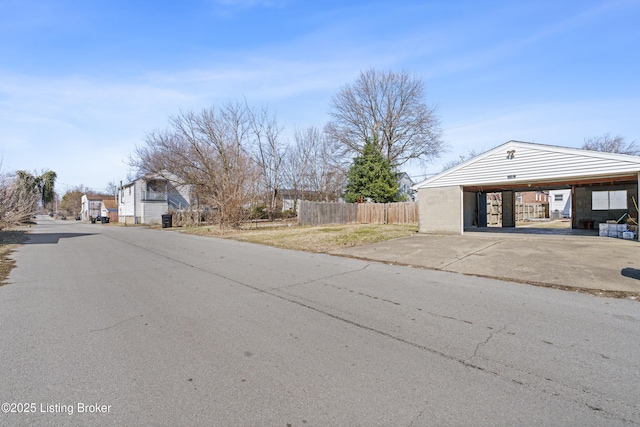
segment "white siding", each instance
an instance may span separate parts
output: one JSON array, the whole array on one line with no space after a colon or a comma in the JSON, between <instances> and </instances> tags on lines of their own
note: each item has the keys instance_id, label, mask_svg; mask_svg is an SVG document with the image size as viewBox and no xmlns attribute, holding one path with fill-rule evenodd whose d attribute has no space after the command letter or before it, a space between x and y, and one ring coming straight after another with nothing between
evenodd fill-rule
<instances>
[{"instance_id":1,"label":"white siding","mask_svg":"<svg viewBox=\"0 0 640 427\"><path fill-rule=\"evenodd\" d=\"M134 190L134 185L129 185L119 190L118 205L118 212L120 218L133 217L135 213L135 208L134 203L135 199Z\"/></svg>"},{"instance_id":2,"label":"white siding","mask_svg":"<svg viewBox=\"0 0 640 427\"><path fill-rule=\"evenodd\" d=\"M560 190L549 190L549 208L550 214L557 210L564 217L570 217L571 213L571 189L564 189Z\"/></svg>"},{"instance_id":3,"label":"white siding","mask_svg":"<svg viewBox=\"0 0 640 427\"><path fill-rule=\"evenodd\" d=\"M87 195L83 195L81 198L81 218L84 220L88 220L93 217L97 217L101 215L101 206L102 200L93 198L89 199Z\"/></svg>"},{"instance_id":4,"label":"white siding","mask_svg":"<svg viewBox=\"0 0 640 427\"><path fill-rule=\"evenodd\" d=\"M155 175L148 175L128 184L121 189L118 198L118 205L119 221L127 223L140 223L144 224L155 223L160 223L162 215L168 213L169 209L188 209L190 200L190 186L186 185L168 185L167 190L169 193L168 200L149 200L143 201L143 192L148 190L147 185L148 181L153 180L163 180L165 179Z\"/></svg>"},{"instance_id":5,"label":"white siding","mask_svg":"<svg viewBox=\"0 0 640 427\"><path fill-rule=\"evenodd\" d=\"M81 216L82 220L89 220L89 215L90 217L89 210L89 202L86 195L82 195L81 198Z\"/></svg>"},{"instance_id":6,"label":"white siding","mask_svg":"<svg viewBox=\"0 0 640 427\"><path fill-rule=\"evenodd\" d=\"M444 187L456 185L481 185L522 183L575 178L617 175L640 172L640 156L605 153L545 145L511 141L433 177L416 185L415 188L423 188ZM507 153L514 150L512 159Z\"/></svg>"}]
</instances>

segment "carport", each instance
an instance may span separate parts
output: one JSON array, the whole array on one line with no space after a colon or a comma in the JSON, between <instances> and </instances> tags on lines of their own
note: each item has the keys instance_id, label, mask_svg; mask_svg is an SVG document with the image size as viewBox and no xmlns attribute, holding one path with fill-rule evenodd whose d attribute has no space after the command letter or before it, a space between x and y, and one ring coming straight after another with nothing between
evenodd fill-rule
<instances>
[{"instance_id":1,"label":"carport","mask_svg":"<svg viewBox=\"0 0 640 427\"><path fill-rule=\"evenodd\" d=\"M463 235L465 229L481 228L486 227L486 198L488 193L502 193L502 228L512 228L516 226L515 205L516 192L570 188L571 192L571 228L576 229L593 227L597 229L599 223L631 217L638 219L637 203L640 178L640 156L600 152L517 141L510 141L413 186L418 192L419 214L419 233Z\"/></svg>"}]
</instances>

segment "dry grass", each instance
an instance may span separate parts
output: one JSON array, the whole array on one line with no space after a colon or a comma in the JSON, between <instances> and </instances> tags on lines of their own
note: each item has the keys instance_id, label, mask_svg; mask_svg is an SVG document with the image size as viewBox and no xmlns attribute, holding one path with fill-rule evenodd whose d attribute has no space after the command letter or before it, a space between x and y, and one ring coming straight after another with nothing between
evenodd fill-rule
<instances>
[{"instance_id":1,"label":"dry grass","mask_svg":"<svg viewBox=\"0 0 640 427\"><path fill-rule=\"evenodd\" d=\"M4 230L0 232L0 286L5 284L10 272L16 263L10 258L10 254L14 251L16 247L27 239L26 232L17 230Z\"/></svg>"},{"instance_id":2,"label":"dry grass","mask_svg":"<svg viewBox=\"0 0 640 427\"><path fill-rule=\"evenodd\" d=\"M370 244L392 239L409 236L417 233L418 225L350 224L348 225L341 225L305 227L295 225L280 227L272 227L222 232L215 227L202 227L182 230L183 232L206 236L226 238L246 242L261 244L275 247L321 253L327 253L336 249Z\"/></svg>"}]
</instances>

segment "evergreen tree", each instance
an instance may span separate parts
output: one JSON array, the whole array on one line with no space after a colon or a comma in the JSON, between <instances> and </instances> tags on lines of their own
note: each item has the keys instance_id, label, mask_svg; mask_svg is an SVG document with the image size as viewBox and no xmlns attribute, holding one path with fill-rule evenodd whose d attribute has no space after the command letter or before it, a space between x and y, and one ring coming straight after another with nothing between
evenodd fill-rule
<instances>
[{"instance_id":1,"label":"evergreen tree","mask_svg":"<svg viewBox=\"0 0 640 427\"><path fill-rule=\"evenodd\" d=\"M54 193L55 181L57 177L56 173L52 171L47 171L37 178L39 187L41 192L41 198L43 206L45 206L53 201L54 197Z\"/></svg>"},{"instance_id":2,"label":"evergreen tree","mask_svg":"<svg viewBox=\"0 0 640 427\"><path fill-rule=\"evenodd\" d=\"M381 203L394 202L400 200L399 184L397 179L397 175L393 169L389 160L385 159L374 142L368 141L363 148L361 155L354 158L353 163L347 175L347 184L343 197L346 202L351 203L368 200L369 198L372 202Z\"/></svg>"},{"instance_id":3,"label":"evergreen tree","mask_svg":"<svg viewBox=\"0 0 640 427\"><path fill-rule=\"evenodd\" d=\"M39 176L36 176L24 170L16 171L17 184L22 194L27 194L33 192L37 192L39 195L43 206L45 206L53 201L55 193L54 192L55 181L57 177L56 173L52 171L48 171ZM34 213L37 206L34 206Z\"/></svg>"}]
</instances>

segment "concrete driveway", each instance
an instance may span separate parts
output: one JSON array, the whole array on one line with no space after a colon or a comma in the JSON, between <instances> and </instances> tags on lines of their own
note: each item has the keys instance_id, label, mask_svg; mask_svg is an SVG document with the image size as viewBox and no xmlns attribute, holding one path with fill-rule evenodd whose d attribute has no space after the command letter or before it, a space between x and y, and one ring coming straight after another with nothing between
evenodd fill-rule
<instances>
[{"instance_id":1,"label":"concrete driveway","mask_svg":"<svg viewBox=\"0 0 640 427\"><path fill-rule=\"evenodd\" d=\"M635 299L640 297L640 245L638 241L599 237L593 231L528 229L517 228L510 231L498 229L487 229L483 231L467 232L462 236L417 235L366 246L347 248L332 252L333 254L377 261L500 279L568 290L578 290L606 296L627 297Z\"/></svg>"}]
</instances>

